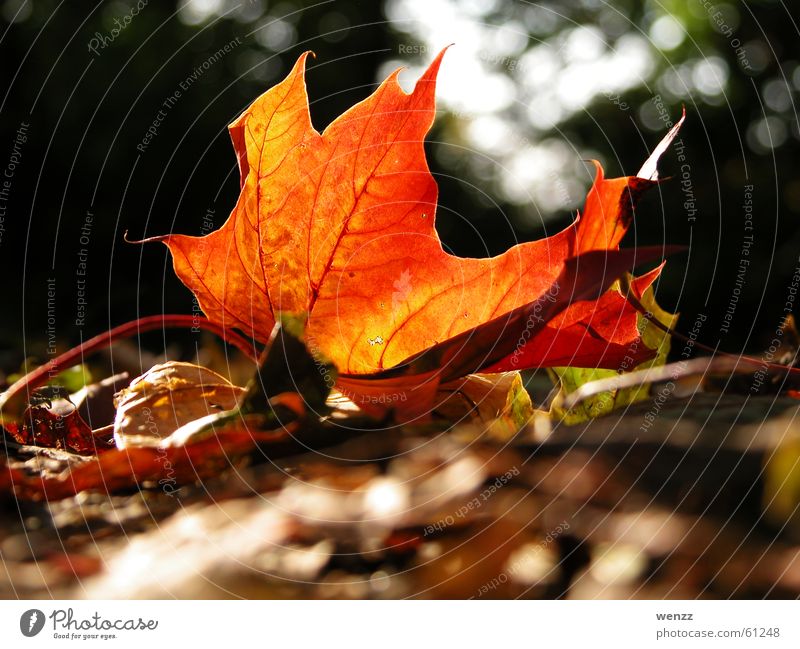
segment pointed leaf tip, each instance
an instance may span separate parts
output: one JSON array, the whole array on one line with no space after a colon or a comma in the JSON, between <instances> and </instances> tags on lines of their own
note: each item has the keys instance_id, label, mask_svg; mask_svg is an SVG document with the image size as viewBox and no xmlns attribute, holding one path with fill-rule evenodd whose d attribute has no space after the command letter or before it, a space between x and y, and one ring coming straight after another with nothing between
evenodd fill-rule
<instances>
[{"instance_id":1,"label":"pointed leaf tip","mask_svg":"<svg viewBox=\"0 0 800 649\"><path fill-rule=\"evenodd\" d=\"M682 115L676 124L674 124L658 144L637 174L637 177L647 180L658 181L659 177L657 166L660 158L670 145L678 133L686 117L685 106L682 111Z\"/></svg>"}]
</instances>

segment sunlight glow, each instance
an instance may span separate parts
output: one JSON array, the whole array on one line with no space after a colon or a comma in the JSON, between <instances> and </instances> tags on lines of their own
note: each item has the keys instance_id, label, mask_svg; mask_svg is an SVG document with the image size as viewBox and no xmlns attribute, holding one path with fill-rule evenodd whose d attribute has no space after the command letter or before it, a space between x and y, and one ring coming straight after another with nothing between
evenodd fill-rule
<instances>
[{"instance_id":1,"label":"sunlight glow","mask_svg":"<svg viewBox=\"0 0 800 649\"><path fill-rule=\"evenodd\" d=\"M555 10L531 6L519 11L466 0L388 0L385 11L394 28L409 35L418 46L411 57L400 55L394 62L411 66L412 77L416 79L438 50L449 43L454 44L445 59L437 91L438 106L450 112L456 120L455 133L473 153L468 163L485 177L486 160L478 161L478 156L490 156L498 171L492 175L502 199L521 205L530 205L534 212L573 209L579 205L580 187L586 180L581 167L573 163L586 156L549 131L556 130L566 119L587 109L593 101L640 86L655 70L654 48L644 35L628 32L612 40L600 26L567 24L559 33L555 26L565 19ZM726 79L722 70L703 68L696 73L710 94ZM676 42L675 25L660 24L656 29L662 41ZM507 19L499 20L491 11L508 14ZM533 37L534 33L549 36L545 42ZM379 74L388 72L388 64Z\"/></svg>"}]
</instances>

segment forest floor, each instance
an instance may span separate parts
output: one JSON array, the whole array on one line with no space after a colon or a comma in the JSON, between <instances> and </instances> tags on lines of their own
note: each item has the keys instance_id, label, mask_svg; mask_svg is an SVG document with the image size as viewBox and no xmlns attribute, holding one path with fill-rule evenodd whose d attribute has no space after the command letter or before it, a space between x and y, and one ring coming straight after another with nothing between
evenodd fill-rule
<instances>
[{"instance_id":1,"label":"forest floor","mask_svg":"<svg viewBox=\"0 0 800 649\"><path fill-rule=\"evenodd\" d=\"M796 477L799 402L793 398L700 394L668 400L650 426L642 426L652 401L577 426L529 427L503 441L472 425L352 432L310 451L294 444L273 453L264 447L214 477L173 491L150 485L114 495L86 492L51 502L9 499L0 502L0 596L7 598L429 598L796 598L800 596L800 526L796 509L785 505L785 493L774 500L775 466L788 466ZM47 461L55 471L72 461L68 453L6 444L9 466Z\"/></svg>"}]
</instances>

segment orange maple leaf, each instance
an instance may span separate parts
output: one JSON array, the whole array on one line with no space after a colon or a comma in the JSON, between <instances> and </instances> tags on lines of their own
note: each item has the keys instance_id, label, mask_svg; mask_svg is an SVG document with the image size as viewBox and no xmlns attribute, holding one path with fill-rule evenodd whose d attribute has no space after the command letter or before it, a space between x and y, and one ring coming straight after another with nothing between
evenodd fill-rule
<instances>
[{"instance_id":1,"label":"orange maple leaf","mask_svg":"<svg viewBox=\"0 0 800 649\"><path fill-rule=\"evenodd\" d=\"M472 372L563 366L616 368L625 356L640 363L653 355L639 340L636 309L617 291L609 291L610 284L634 263L651 259L653 252L615 251L631 220L634 203L642 191L656 184L655 160L648 161L649 176L604 179L600 165L581 218L564 230L545 239L519 244L497 257L482 259L462 258L445 253L434 226L438 190L425 159L424 140L435 116L434 90L443 50L408 94L397 84L398 69L370 96L347 111L320 133L312 127L304 78L307 53L303 54L285 79L262 95L229 127L241 171L241 193L232 214L220 229L204 237L169 235L157 238L169 246L177 276L193 291L207 317L228 329L235 328L266 342L281 311L307 317L306 340L335 364L340 373L339 385L346 394L366 396L368 402L412 381L418 392L410 410L424 412L438 384ZM634 281L634 290L643 291L658 275L658 269Z\"/></svg>"}]
</instances>

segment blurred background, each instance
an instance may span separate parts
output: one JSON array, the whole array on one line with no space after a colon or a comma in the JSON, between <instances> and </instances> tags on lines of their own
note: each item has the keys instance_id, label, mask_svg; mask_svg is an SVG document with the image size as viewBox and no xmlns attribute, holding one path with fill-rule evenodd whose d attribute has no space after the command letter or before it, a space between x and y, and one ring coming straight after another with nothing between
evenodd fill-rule
<instances>
[{"instance_id":1,"label":"blurred background","mask_svg":"<svg viewBox=\"0 0 800 649\"><path fill-rule=\"evenodd\" d=\"M0 254L5 266L4 316L0 321L0 368L15 371L25 357L46 358L49 343L61 351L105 329L144 314L192 312L192 296L174 276L165 246L137 246L123 241L172 232L203 234L222 225L238 195L238 172L226 127L254 98L281 79L304 49L316 52L307 74L313 122L319 131L348 107L367 96L393 68L407 67L400 80L409 87L440 48L452 43L439 76L437 120L429 139L429 162L441 190L436 226L448 250L463 256L495 255L517 242L538 238L564 227L581 207L594 175L584 160L599 158L609 177L635 173L685 105L688 118L677 143L662 159L662 175L674 177L643 199L625 245L684 244L690 251L670 259L656 292L663 307L683 313L679 328L688 333L700 312L708 316L698 339L731 352L767 347L783 315L800 251L800 181L793 165L800 152L796 101L800 87L797 20L778 1L640 0L583 0L569 3L484 0L384 0L303 2L258 0L122 1L73 4L55 0L4 0L0 5Z\"/></svg>"}]
</instances>

